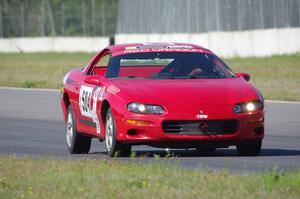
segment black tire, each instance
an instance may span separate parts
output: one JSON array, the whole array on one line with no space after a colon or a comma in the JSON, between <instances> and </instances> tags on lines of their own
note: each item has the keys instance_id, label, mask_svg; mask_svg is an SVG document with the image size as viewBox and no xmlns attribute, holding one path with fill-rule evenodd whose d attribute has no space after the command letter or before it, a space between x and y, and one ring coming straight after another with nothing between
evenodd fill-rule
<instances>
[{"instance_id":1,"label":"black tire","mask_svg":"<svg viewBox=\"0 0 300 199\"><path fill-rule=\"evenodd\" d=\"M112 157L120 156L125 157L129 156L131 152L131 145L122 143L117 140L117 133L116 126L115 122L114 117L110 108L107 111L106 117L105 130L105 143L108 155Z\"/></svg>"},{"instance_id":2,"label":"black tire","mask_svg":"<svg viewBox=\"0 0 300 199\"><path fill-rule=\"evenodd\" d=\"M66 127L66 144L68 149L71 154L85 154L89 152L91 144L91 138L77 132L76 127L76 122L74 114L71 108L69 105L68 112Z\"/></svg>"},{"instance_id":3,"label":"black tire","mask_svg":"<svg viewBox=\"0 0 300 199\"><path fill-rule=\"evenodd\" d=\"M260 140L258 141L250 141L245 144L241 145L237 145L236 148L239 155L244 156L255 156L259 154L261 150L262 145L262 141Z\"/></svg>"},{"instance_id":4,"label":"black tire","mask_svg":"<svg viewBox=\"0 0 300 199\"><path fill-rule=\"evenodd\" d=\"M200 153L214 153L216 150L216 148L202 148L199 147L195 149Z\"/></svg>"}]
</instances>

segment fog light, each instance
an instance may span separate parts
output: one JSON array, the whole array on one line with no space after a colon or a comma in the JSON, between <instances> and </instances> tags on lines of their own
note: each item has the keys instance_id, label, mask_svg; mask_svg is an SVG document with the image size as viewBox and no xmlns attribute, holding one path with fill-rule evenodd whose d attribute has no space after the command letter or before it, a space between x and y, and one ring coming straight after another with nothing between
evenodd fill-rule
<instances>
[{"instance_id":1,"label":"fog light","mask_svg":"<svg viewBox=\"0 0 300 199\"><path fill-rule=\"evenodd\" d=\"M256 119L258 118L251 120L250 121L250 122L248 123L253 124L264 122L264 117L259 117L261 118Z\"/></svg>"},{"instance_id":2,"label":"fog light","mask_svg":"<svg viewBox=\"0 0 300 199\"><path fill-rule=\"evenodd\" d=\"M258 120L258 122L263 122L264 121L264 117L260 117Z\"/></svg>"}]
</instances>

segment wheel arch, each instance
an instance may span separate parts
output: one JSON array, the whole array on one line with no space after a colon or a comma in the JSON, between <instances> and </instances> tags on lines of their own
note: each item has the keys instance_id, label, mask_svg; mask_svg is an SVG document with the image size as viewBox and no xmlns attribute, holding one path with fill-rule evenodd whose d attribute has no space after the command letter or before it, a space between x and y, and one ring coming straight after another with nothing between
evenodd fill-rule
<instances>
[{"instance_id":1,"label":"wheel arch","mask_svg":"<svg viewBox=\"0 0 300 199\"><path fill-rule=\"evenodd\" d=\"M65 105L67 109L70 105L70 101L69 96L65 91L63 95L63 100L65 104Z\"/></svg>"},{"instance_id":2,"label":"wheel arch","mask_svg":"<svg viewBox=\"0 0 300 199\"><path fill-rule=\"evenodd\" d=\"M106 119L106 115L108 110L110 107L110 102L109 104L108 100L104 100L102 103L101 110L101 115L102 123L105 124Z\"/></svg>"},{"instance_id":3,"label":"wheel arch","mask_svg":"<svg viewBox=\"0 0 300 199\"><path fill-rule=\"evenodd\" d=\"M70 99L68 93L64 92L62 95L61 104L63 115L65 123L67 119L68 109L69 105L70 107Z\"/></svg>"}]
</instances>

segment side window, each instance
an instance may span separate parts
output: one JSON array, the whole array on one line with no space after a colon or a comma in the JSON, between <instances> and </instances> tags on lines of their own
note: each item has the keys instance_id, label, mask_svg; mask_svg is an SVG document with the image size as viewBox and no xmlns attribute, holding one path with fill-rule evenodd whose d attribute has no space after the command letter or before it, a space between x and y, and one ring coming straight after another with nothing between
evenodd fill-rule
<instances>
[{"instance_id":1,"label":"side window","mask_svg":"<svg viewBox=\"0 0 300 199\"><path fill-rule=\"evenodd\" d=\"M107 54L101 58L93 69L91 73L91 75L102 75L102 77L105 73L111 56L111 54Z\"/></svg>"},{"instance_id":2,"label":"side window","mask_svg":"<svg viewBox=\"0 0 300 199\"><path fill-rule=\"evenodd\" d=\"M108 54L106 55L100 59L98 63L97 62L96 67L107 67L108 65L109 60L111 56L111 54Z\"/></svg>"}]
</instances>

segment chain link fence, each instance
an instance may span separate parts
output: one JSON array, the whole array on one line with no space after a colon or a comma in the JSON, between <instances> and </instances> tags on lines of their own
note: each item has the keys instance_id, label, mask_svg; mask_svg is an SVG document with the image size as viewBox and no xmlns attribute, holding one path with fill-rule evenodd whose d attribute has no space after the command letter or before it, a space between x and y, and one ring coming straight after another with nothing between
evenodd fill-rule
<instances>
[{"instance_id":1,"label":"chain link fence","mask_svg":"<svg viewBox=\"0 0 300 199\"><path fill-rule=\"evenodd\" d=\"M117 15L117 0L0 0L0 37L25 37L48 36L111 36L115 35Z\"/></svg>"},{"instance_id":2,"label":"chain link fence","mask_svg":"<svg viewBox=\"0 0 300 199\"><path fill-rule=\"evenodd\" d=\"M300 0L0 0L0 37L26 37L49 36L108 36L113 37L115 32L120 33L197 33L213 31L230 31L275 28L290 27L300 27Z\"/></svg>"},{"instance_id":3,"label":"chain link fence","mask_svg":"<svg viewBox=\"0 0 300 199\"><path fill-rule=\"evenodd\" d=\"M197 33L213 31L233 31L259 29L291 27L300 27L300 0L119 0L118 9L119 7L117 33Z\"/></svg>"}]
</instances>

